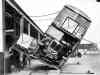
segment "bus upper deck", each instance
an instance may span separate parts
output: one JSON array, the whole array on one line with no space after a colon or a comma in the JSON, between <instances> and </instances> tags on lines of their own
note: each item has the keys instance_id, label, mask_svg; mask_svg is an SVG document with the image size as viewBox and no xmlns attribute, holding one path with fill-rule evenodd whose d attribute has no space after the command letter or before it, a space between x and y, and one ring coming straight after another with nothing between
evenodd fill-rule
<instances>
[{"instance_id":1,"label":"bus upper deck","mask_svg":"<svg viewBox=\"0 0 100 75\"><path fill-rule=\"evenodd\" d=\"M19 39L22 39L25 44L25 41L23 40L26 40L27 37L29 38L30 36L30 38L34 38L38 40L41 40L43 38L43 34L44 34L42 31L30 17L26 14L14 0L5 0L4 6L5 4L4 8L5 6L4 15L4 35L5 39L4 37L5 41L5 48L7 48L7 49L11 47L13 45L17 43ZM26 37L25 37L23 36L28 36Z\"/></svg>"}]
</instances>

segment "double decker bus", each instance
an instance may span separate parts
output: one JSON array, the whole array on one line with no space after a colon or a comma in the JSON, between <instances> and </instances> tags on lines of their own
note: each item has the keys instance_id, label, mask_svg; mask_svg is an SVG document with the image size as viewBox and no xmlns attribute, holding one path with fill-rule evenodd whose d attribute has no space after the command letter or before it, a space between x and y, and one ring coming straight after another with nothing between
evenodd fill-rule
<instances>
[{"instance_id":1,"label":"double decker bus","mask_svg":"<svg viewBox=\"0 0 100 75\"><path fill-rule=\"evenodd\" d=\"M31 56L34 56L35 56L39 46L38 47L38 42L41 41L44 36L43 35L44 33L42 31L32 19L25 13L15 1L16 0L4 0L3 3L4 3L3 7L4 7L3 19L4 27L3 26L4 30L3 29L4 33L4 48L5 53L8 52L9 52L9 56L10 55L8 59L6 61L5 59L7 65L6 66L6 67L9 66L8 69L9 71L11 67L11 64L14 64L12 65L16 64L18 68L20 62L19 62L20 60L19 59L21 54L25 54L26 53L26 55L30 56L30 55L31 54L32 54ZM27 55L27 51L29 53L30 53L29 55L28 53ZM23 64L25 62L24 60ZM18 63L17 61L18 59Z\"/></svg>"},{"instance_id":2,"label":"double decker bus","mask_svg":"<svg viewBox=\"0 0 100 75\"><path fill-rule=\"evenodd\" d=\"M65 5L64 7L56 17L49 27L45 33L46 37L47 36L44 40L47 40L46 45L47 43L46 51L44 48L43 53L41 59L46 62L50 64L49 65L53 66L57 68L61 68L70 56L74 54L76 50L76 49L80 43L80 42L85 34L90 25L91 21L90 19L85 13L78 9L70 5Z\"/></svg>"}]
</instances>

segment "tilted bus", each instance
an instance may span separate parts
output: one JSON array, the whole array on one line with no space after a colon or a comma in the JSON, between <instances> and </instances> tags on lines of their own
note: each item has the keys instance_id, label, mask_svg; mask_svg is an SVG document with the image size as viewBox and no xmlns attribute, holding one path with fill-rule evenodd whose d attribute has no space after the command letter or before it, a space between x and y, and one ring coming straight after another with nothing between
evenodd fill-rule
<instances>
[{"instance_id":1,"label":"tilted bus","mask_svg":"<svg viewBox=\"0 0 100 75\"><path fill-rule=\"evenodd\" d=\"M44 43L46 39L48 41L45 43L49 44L47 45L46 49L42 50L43 54L41 54L41 59L46 62L50 64L48 65L50 65L57 68L61 68L70 56L74 54L72 53L75 53L76 49L80 43L82 39L90 25L91 21L90 19L85 13L78 9L70 5L65 5L64 7L56 17L47 30L45 34L48 37L44 39Z\"/></svg>"}]
</instances>

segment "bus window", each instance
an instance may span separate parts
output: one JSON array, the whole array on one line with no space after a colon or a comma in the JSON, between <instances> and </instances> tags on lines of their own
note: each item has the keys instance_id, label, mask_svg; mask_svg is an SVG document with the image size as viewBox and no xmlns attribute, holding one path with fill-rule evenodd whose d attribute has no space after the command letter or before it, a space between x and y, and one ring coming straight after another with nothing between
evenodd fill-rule
<instances>
[{"instance_id":1,"label":"bus window","mask_svg":"<svg viewBox=\"0 0 100 75\"><path fill-rule=\"evenodd\" d=\"M35 38L38 39L38 32L35 28L35 27L30 24L30 35Z\"/></svg>"},{"instance_id":2,"label":"bus window","mask_svg":"<svg viewBox=\"0 0 100 75\"><path fill-rule=\"evenodd\" d=\"M68 16L65 20L65 22L63 24L62 28L66 29L65 30L70 32L73 33L73 32L77 26L79 24L70 18Z\"/></svg>"},{"instance_id":3,"label":"bus window","mask_svg":"<svg viewBox=\"0 0 100 75\"><path fill-rule=\"evenodd\" d=\"M79 38L83 37L82 36L83 31L84 33L84 28L82 27L80 27L76 35L75 36Z\"/></svg>"},{"instance_id":4,"label":"bus window","mask_svg":"<svg viewBox=\"0 0 100 75\"><path fill-rule=\"evenodd\" d=\"M53 41L50 47L53 49L54 49L54 47L58 44L54 41Z\"/></svg>"},{"instance_id":5,"label":"bus window","mask_svg":"<svg viewBox=\"0 0 100 75\"><path fill-rule=\"evenodd\" d=\"M50 27L49 28L46 33L54 38L59 41L59 39L60 41L63 36L65 34L54 27L52 26Z\"/></svg>"},{"instance_id":6,"label":"bus window","mask_svg":"<svg viewBox=\"0 0 100 75\"><path fill-rule=\"evenodd\" d=\"M5 20L6 22L5 23L6 27L5 25L6 28L4 29L14 29L14 17L12 15L10 16L6 15L9 14L10 15L10 13L9 12L5 12Z\"/></svg>"},{"instance_id":7,"label":"bus window","mask_svg":"<svg viewBox=\"0 0 100 75\"><path fill-rule=\"evenodd\" d=\"M79 25L73 33L77 38L82 38L82 36L86 30L88 28L86 26L82 27L84 26Z\"/></svg>"},{"instance_id":8,"label":"bus window","mask_svg":"<svg viewBox=\"0 0 100 75\"><path fill-rule=\"evenodd\" d=\"M27 34L28 34L28 22L25 18L24 21L24 23L23 28L24 26L23 32Z\"/></svg>"}]
</instances>

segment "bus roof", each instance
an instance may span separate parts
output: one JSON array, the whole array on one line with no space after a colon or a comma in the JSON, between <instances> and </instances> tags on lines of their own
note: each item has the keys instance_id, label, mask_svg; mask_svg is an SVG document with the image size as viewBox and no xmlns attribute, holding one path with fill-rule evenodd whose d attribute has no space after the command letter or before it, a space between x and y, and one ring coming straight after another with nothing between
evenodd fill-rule
<instances>
[{"instance_id":1,"label":"bus roof","mask_svg":"<svg viewBox=\"0 0 100 75\"><path fill-rule=\"evenodd\" d=\"M71 5L65 5L64 7L69 9L78 14L79 14L85 18L89 21L91 22L90 16L89 18L84 12L77 8Z\"/></svg>"}]
</instances>

